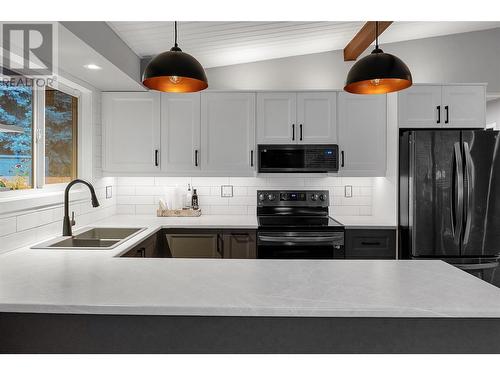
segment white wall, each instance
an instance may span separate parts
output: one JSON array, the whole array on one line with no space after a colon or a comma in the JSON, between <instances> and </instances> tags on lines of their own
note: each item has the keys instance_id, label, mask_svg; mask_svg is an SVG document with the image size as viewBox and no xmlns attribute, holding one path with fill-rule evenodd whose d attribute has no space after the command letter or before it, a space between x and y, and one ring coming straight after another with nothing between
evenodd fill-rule
<instances>
[{"instance_id":1,"label":"white wall","mask_svg":"<svg viewBox=\"0 0 500 375\"><path fill-rule=\"evenodd\" d=\"M382 34L380 47L386 52L395 54L408 65L412 73L414 82L419 83L471 82L478 83L488 82L488 92L500 92L500 71L498 67L500 62L500 28L403 42L384 44ZM209 89L291 89L338 89L343 87L347 73L353 63L343 61L342 50L329 52L276 59L251 63L207 69Z\"/></svg>"}]
</instances>

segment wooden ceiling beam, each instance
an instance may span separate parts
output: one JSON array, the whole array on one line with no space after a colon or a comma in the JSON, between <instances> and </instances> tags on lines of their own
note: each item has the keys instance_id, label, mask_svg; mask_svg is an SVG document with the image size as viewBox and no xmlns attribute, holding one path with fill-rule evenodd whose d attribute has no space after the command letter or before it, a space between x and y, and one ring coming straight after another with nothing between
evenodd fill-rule
<instances>
[{"instance_id":1,"label":"wooden ceiling beam","mask_svg":"<svg viewBox=\"0 0 500 375\"><path fill-rule=\"evenodd\" d=\"M344 54L344 61L354 61L375 41L376 35L376 21L367 21L361 29L347 45L343 50ZM392 21L378 21L378 32L379 36L394 22Z\"/></svg>"}]
</instances>

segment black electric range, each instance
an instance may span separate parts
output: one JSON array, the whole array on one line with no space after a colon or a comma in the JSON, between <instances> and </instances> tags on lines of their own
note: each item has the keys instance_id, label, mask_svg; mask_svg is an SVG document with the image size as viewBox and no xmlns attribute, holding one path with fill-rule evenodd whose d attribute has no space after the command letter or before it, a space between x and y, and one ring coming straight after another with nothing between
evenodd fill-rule
<instances>
[{"instance_id":1,"label":"black electric range","mask_svg":"<svg viewBox=\"0 0 500 375\"><path fill-rule=\"evenodd\" d=\"M341 259L345 258L344 243L344 226L330 217L328 213L329 199L329 193L325 190L295 190L291 191L271 190L257 191L257 213L258 223L257 246L257 257L264 259Z\"/></svg>"}]
</instances>

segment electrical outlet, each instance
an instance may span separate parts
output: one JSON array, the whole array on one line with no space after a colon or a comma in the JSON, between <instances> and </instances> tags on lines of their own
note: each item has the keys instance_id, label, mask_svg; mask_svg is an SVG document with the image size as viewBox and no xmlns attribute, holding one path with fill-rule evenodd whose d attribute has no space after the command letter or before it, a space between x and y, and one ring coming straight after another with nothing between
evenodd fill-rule
<instances>
[{"instance_id":1,"label":"electrical outlet","mask_svg":"<svg viewBox=\"0 0 500 375\"><path fill-rule=\"evenodd\" d=\"M231 185L222 185L221 188L221 197L233 197L233 186Z\"/></svg>"},{"instance_id":2,"label":"electrical outlet","mask_svg":"<svg viewBox=\"0 0 500 375\"><path fill-rule=\"evenodd\" d=\"M351 198L352 196L352 185L345 185L345 190L344 194L346 198Z\"/></svg>"},{"instance_id":3,"label":"electrical outlet","mask_svg":"<svg viewBox=\"0 0 500 375\"><path fill-rule=\"evenodd\" d=\"M112 186L106 186L106 199L111 199L112 197Z\"/></svg>"}]
</instances>

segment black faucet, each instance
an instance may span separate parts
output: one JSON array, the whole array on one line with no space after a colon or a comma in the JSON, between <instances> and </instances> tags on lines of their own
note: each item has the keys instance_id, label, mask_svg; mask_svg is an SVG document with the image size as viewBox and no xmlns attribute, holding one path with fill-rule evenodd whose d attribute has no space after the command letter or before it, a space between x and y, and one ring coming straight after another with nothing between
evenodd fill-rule
<instances>
[{"instance_id":1,"label":"black faucet","mask_svg":"<svg viewBox=\"0 0 500 375\"><path fill-rule=\"evenodd\" d=\"M72 218L70 221L69 214L69 191L72 186L78 183L81 183L85 185L89 188L91 194L92 206L94 207L98 207L99 203L93 186L88 182L84 180L80 179L75 179L66 186L64 198L64 207L63 230L63 236L72 236L72 226L75 225L74 212L72 214Z\"/></svg>"}]
</instances>

